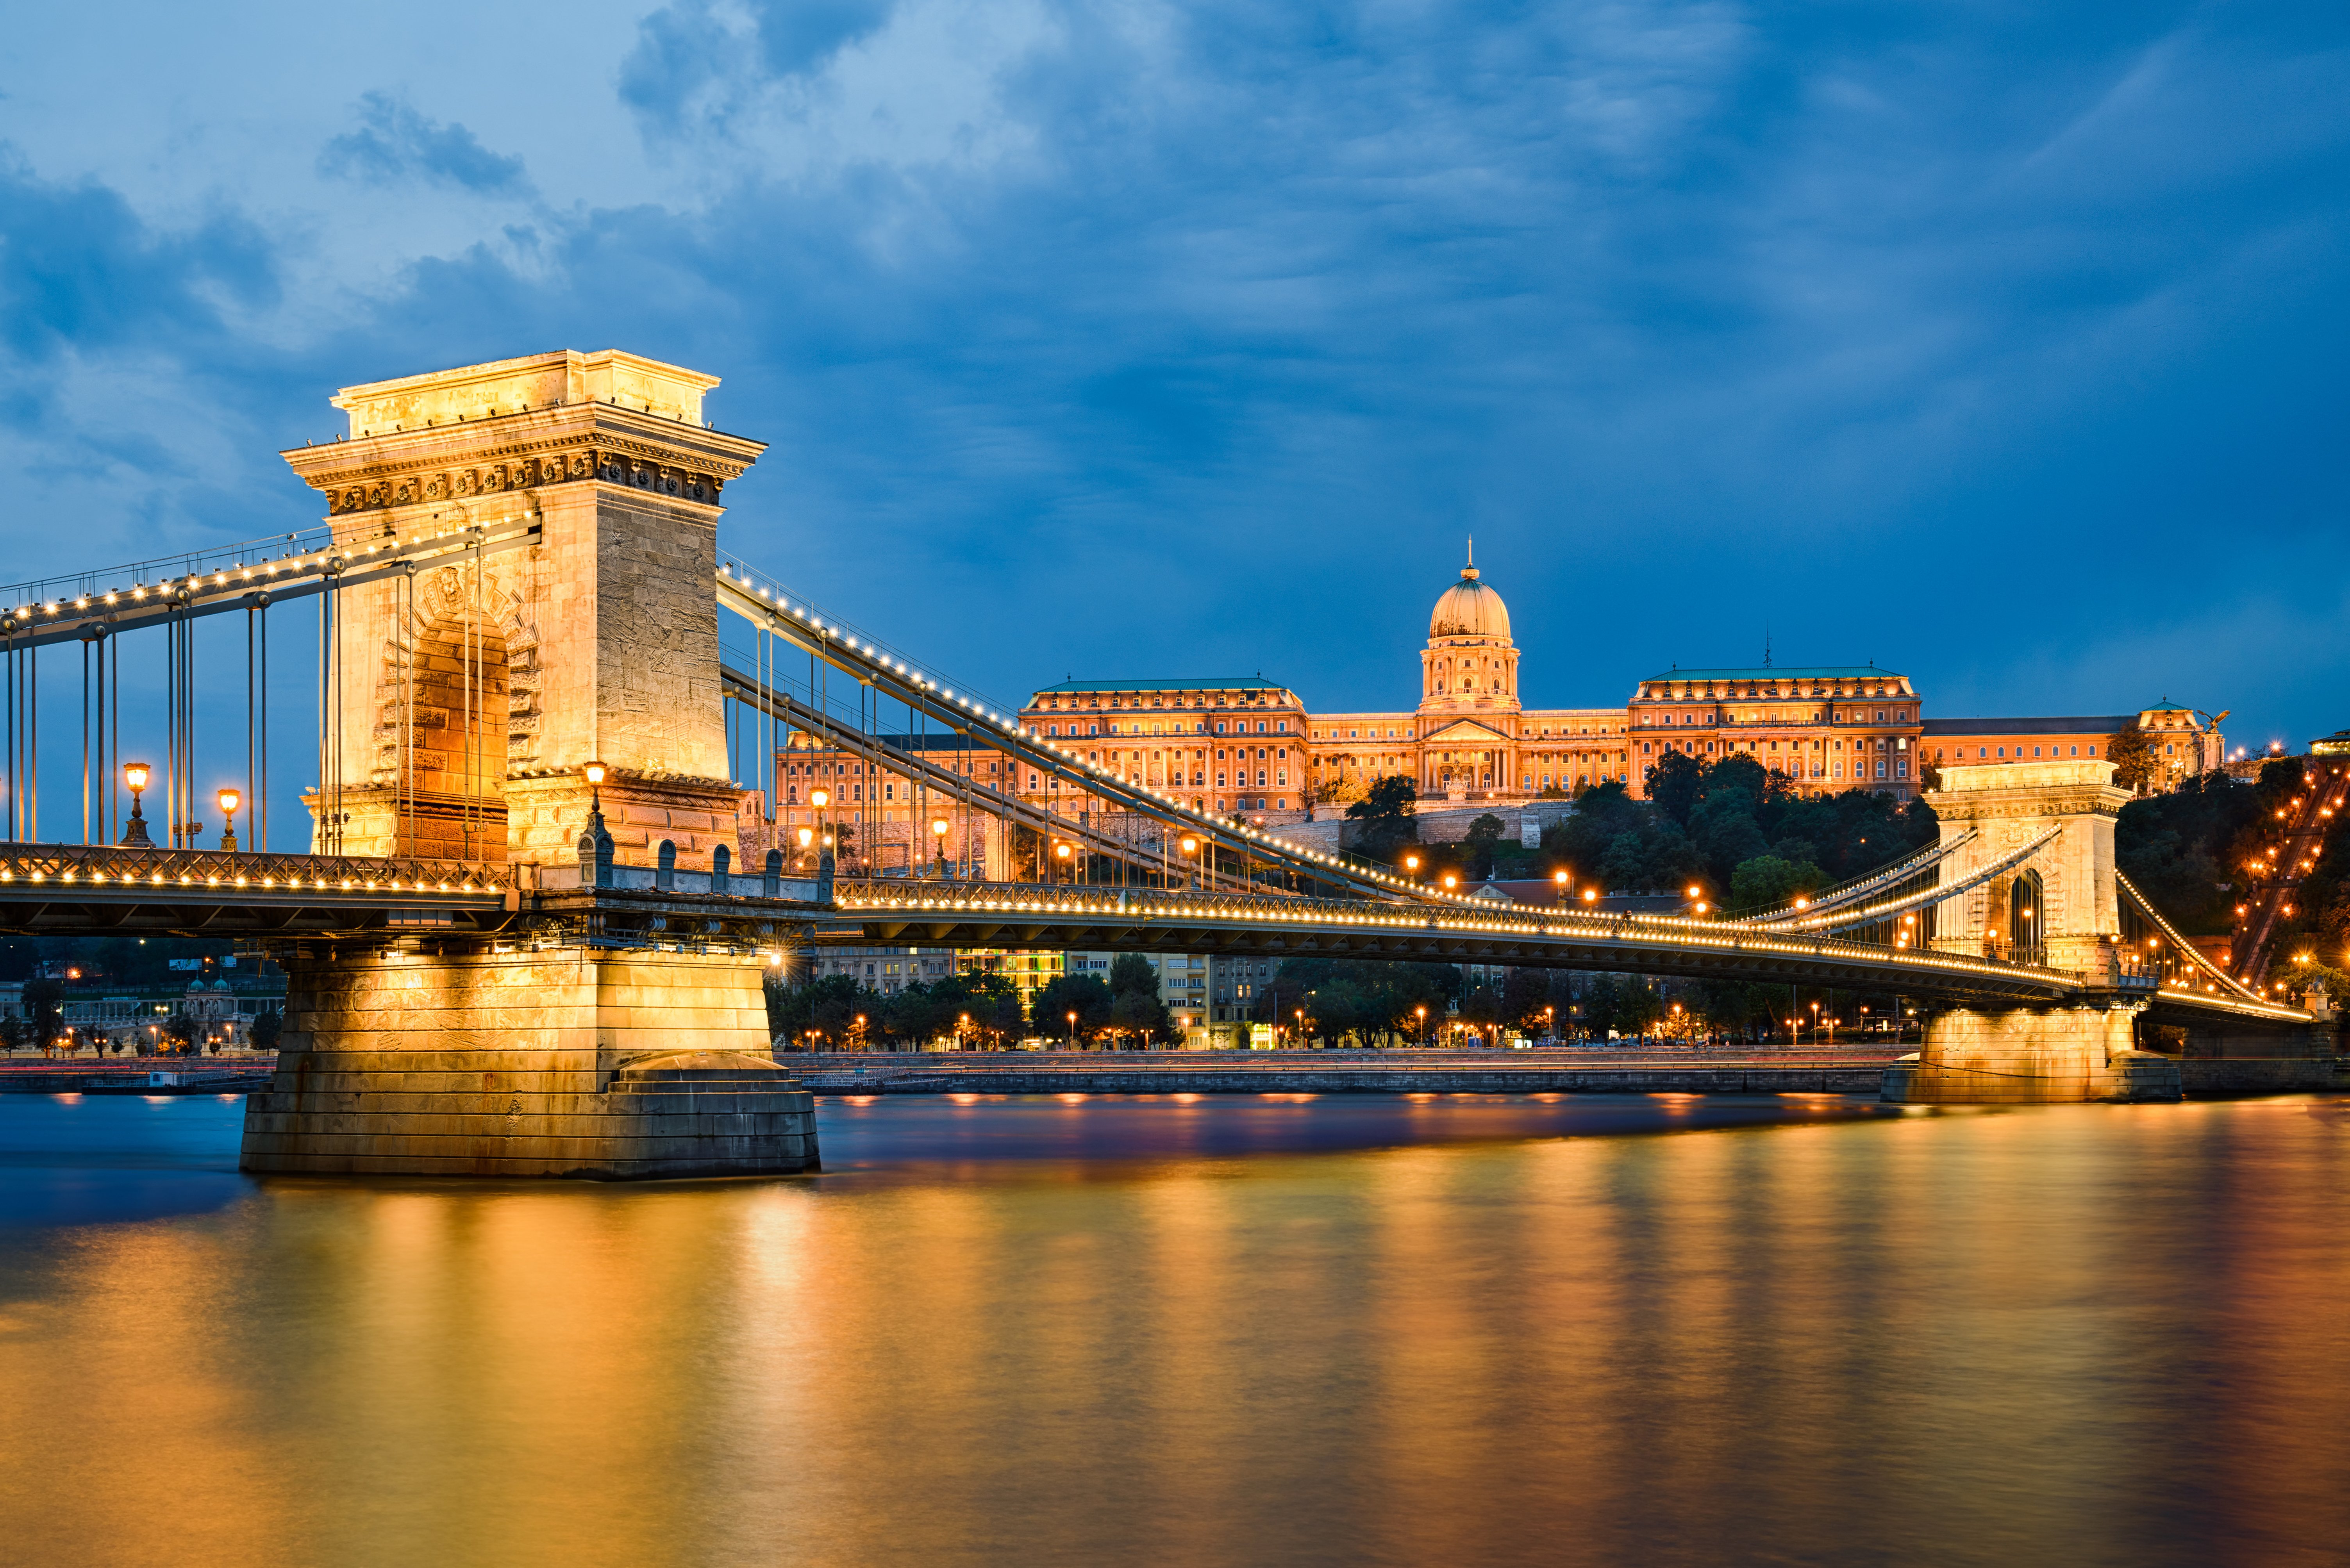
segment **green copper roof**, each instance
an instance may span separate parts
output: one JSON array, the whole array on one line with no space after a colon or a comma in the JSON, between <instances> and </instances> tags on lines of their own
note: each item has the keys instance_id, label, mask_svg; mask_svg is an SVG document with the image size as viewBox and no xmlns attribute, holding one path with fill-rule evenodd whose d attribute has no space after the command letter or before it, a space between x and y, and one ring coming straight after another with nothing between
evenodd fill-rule
<instances>
[{"instance_id":1,"label":"green copper roof","mask_svg":"<svg viewBox=\"0 0 2350 1568\"><path fill-rule=\"evenodd\" d=\"M1239 678L1235 677L1180 680L1147 679L1115 680L1072 680L1036 690L1039 696L1055 693L1097 693L1138 691L1204 691L1243 690L1274 691L1286 690L1279 684L1259 677Z\"/></svg>"},{"instance_id":2,"label":"green copper roof","mask_svg":"<svg viewBox=\"0 0 2350 1568\"><path fill-rule=\"evenodd\" d=\"M1730 681L1759 683L1816 680L1903 679L1898 673L1871 665L1857 667L1809 667L1674 669L1642 679L1644 683L1654 681Z\"/></svg>"}]
</instances>

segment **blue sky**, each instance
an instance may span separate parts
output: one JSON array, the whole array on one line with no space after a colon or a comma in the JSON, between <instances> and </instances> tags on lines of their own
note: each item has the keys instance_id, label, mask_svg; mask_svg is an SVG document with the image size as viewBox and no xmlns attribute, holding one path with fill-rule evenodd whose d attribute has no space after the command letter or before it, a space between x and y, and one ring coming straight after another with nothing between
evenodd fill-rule
<instances>
[{"instance_id":1,"label":"blue sky","mask_svg":"<svg viewBox=\"0 0 2350 1568\"><path fill-rule=\"evenodd\" d=\"M320 510L274 452L329 431L337 385L563 347L628 348L723 376L713 420L774 446L731 497L724 541L827 607L1004 700L1060 678L1266 672L1326 709L1409 703L1429 606L1458 569L1464 534L1512 607L1530 701L1614 703L1655 669L1753 661L1882 664L1914 675L1933 715L2112 712L2163 698L2233 711L2231 739L2304 738L2350 723L2344 367L2350 359L2350 18L2336 6L1920 5L1097 5L950 0L577 0L566 7L61 6L17 16L0 77L0 452L10 469L12 577L298 527Z\"/></svg>"}]
</instances>

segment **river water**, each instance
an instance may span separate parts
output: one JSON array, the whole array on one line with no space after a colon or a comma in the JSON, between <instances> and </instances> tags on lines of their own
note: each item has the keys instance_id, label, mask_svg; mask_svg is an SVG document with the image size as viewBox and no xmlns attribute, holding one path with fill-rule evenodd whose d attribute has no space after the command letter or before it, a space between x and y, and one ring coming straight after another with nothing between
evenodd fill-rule
<instances>
[{"instance_id":1,"label":"river water","mask_svg":"<svg viewBox=\"0 0 2350 1568\"><path fill-rule=\"evenodd\" d=\"M0 1096L0 1560L14 1564L2339 1563L2350 1546L2350 1106L2317 1099L1906 1113L1836 1097L1541 1096L822 1100L823 1176L638 1187L244 1179L234 1168L240 1100Z\"/></svg>"}]
</instances>

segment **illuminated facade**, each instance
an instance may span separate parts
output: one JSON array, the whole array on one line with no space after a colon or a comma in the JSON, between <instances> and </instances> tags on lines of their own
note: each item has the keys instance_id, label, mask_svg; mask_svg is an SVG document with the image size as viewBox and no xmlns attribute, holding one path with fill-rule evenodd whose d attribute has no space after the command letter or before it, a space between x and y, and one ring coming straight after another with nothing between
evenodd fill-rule
<instances>
[{"instance_id":1,"label":"illuminated facade","mask_svg":"<svg viewBox=\"0 0 2350 1568\"><path fill-rule=\"evenodd\" d=\"M1837 793L1858 786L1905 797L1916 794L1922 702L1907 677L1871 666L1856 667L1673 670L1641 681L1627 711L1640 776L1644 779L1664 754L1677 750L1705 763L1745 754L1803 793Z\"/></svg>"}]
</instances>

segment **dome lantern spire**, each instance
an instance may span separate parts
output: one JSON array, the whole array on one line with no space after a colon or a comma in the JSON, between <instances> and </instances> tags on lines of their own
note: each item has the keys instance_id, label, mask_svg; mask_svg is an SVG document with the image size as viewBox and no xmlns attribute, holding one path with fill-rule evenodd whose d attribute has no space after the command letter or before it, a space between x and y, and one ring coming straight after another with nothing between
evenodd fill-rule
<instances>
[{"instance_id":1,"label":"dome lantern spire","mask_svg":"<svg viewBox=\"0 0 2350 1568\"><path fill-rule=\"evenodd\" d=\"M1462 566L1460 577L1439 597L1430 618L1429 636L1433 639L1467 637L1507 641L1511 633L1508 614L1500 595L1489 585L1482 583L1473 562L1473 539L1470 540L1470 562Z\"/></svg>"},{"instance_id":2,"label":"dome lantern spire","mask_svg":"<svg viewBox=\"0 0 2350 1568\"><path fill-rule=\"evenodd\" d=\"M1467 556L1462 574L1463 579L1473 580L1479 576L1473 561L1473 534L1467 536Z\"/></svg>"}]
</instances>

